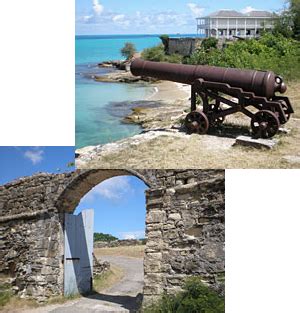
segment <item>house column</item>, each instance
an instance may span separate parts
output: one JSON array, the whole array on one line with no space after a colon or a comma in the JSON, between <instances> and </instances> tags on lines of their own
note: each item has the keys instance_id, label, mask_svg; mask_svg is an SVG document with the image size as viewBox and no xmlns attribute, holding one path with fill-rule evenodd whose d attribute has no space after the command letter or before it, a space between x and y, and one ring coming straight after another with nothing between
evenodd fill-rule
<instances>
[{"instance_id":1,"label":"house column","mask_svg":"<svg viewBox=\"0 0 300 313\"><path fill-rule=\"evenodd\" d=\"M256 31L257 33L257 17L255 20L255 32L254 37L258 36L257 35Z\"/></svg>"},{"instance_id":2,"label":"house column","mask_svg":"<svg viewBox=\"0 0 300 313\"><path fill-rule=\"evenodd\" d=\"M246 39L246 28L247 26L246 21L246 17L245 20L244 33L245 31L244 36Z\"/></svg>"},{"instance_id":3,"label":"house column","mask_svg":"<svg viewBox=\"0 0 300 313\"><path fill-rule=\"evenodd\" d=\"M216 38L219 38L219 34L218 21L218 17L216 20Z\"/></svg>"},{"instance_id":4,"label":"house column","mask_svg":"<svg viewBox=\"0 0 300 313\"><path fill-rule=\"evenodd\" d=\"M229 39L229 18L227 18L227 39Z\"/></svg>"},{"instance_id":5,"label":"house column","mask_svg":"<svg viewBox=\"0 0 300 313\"><path fill-rule=\"evenodd\" d=\"M238 33L238 20L236 17L236 27L235 34L237 37Z\"/></svg>"}]
</instances>

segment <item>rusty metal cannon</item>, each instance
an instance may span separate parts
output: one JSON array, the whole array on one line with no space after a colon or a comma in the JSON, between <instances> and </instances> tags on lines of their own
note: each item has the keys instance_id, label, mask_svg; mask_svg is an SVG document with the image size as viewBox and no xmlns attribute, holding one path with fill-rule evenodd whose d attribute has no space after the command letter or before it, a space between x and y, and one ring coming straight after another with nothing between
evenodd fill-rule
<instances>
[{"instance_id":1,"label":"rusty metal cannon","mask_svg":"<svg viewBox=\"0 0 300 313\"><path fill-rule=\"evenodd\" d=\"M214 127L222 124L226 116L237 112L241 112L251 118L251 128L254 137L270 138L276 134L281 124L285 124L289 120L290 116L294 112L288 97L280 96L276 95L276 92L283 94L287 88L281 77L270 71L244 70L233 68L226 68L211 66L173 64L162 62L157 62L145 61L141 59L135 59L131 65L131 71L134 76L143 76L183 83L191 85L191 112L185 117L185 125L188 132L193 133L205 134L209 127ZM203 107L202 111L197 108L197 95L201 96Z\"/></svg>"}]
</instances>

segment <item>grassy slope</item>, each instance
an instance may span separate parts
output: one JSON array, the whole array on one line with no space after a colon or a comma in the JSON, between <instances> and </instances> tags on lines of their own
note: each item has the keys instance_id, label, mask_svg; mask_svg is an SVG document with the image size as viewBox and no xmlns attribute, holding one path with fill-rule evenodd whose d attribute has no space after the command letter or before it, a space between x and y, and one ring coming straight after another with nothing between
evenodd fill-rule
<instances>
[{"instance_id":1,"label":"grassy slope","mask_svg":"<svg viewBox=\"0 0 300 313\"><path fill-rule=\"evenodd\" d=\"M128 246L120 247L104 248L100 248L94 249L95 256L101 259L101 256L106 255L111 256L109 255L116 256L123 256L130 257L141 258L144 256L144 252L145 246L143 245L139 245L135 246Z\"/></svg>"}]
</instances>

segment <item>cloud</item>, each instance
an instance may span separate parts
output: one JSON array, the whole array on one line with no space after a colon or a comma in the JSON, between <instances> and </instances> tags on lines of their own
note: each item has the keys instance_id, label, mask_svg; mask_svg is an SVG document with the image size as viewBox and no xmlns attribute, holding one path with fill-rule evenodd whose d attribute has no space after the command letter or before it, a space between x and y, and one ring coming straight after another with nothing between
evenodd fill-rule
<instances>
[{"instance_id":1,"label":"cloud","mask_svg":"<svg viewBox=\"0 0 300 313\"><path fill-rule=\"evenodd\" d=\"M120 239L138 239L145 238L145 231L143 230L138 230L140 231L136 231L120 232L119 235Z\"/></svg>"},{"instance_id":2,"label":"cloud","mask_svg":"<svg viewBox=\"0 0 300 313\"><path fill-rule=\"evenodd\" d=\"M134 190L130 184L129 177L120 176L119 177L115 177L106 180L95 187L88 193L85 196L81 201L83 201L90 202L95 200L96 198L101 197L109 200L118 201L125 200L128 195L134 193Z\"/></svg>"},{"instance_id":3,"label":"cloud","mask_svg":"<svg viewBox=\"0 0 300 313\"><path fill-rule=\"evenodd\" d=\"M113 16L112 15L112 20L115 24L125 27L123 28L127 28L130 24L130 20L125 18L125 15L123 14L117 14Z\"/></svg>"},{"instance_id":4,"label":"cloud","mask_svg":"<svg viewBox=\"0 0 300 313\"><path fill-rule=\"evenodd\" d=\"M120 14L113 16L112 20L115 22L122 20L124 20L125 16L124 14Z\"/></svg>"},{"instance_id":5,"label":"cloud","mask_svg":"<svg viewBox=\"0 0 300 313\"><path fill-rule=\"evenodd\" d=\"M76 21L87 23L92 22L96 22L99 17L100 17L104 10L104 6L99 3L99 0L93 0L92 3L92 10L90 14L81 17Z\"/></svg>"},{"instance_id":6,"label":"cloud","mask_svg":"<svg viewBox=\"0 0 300 313\"><path fill-rule=\"evenodd\" d=\"M101 15L104 9L103 5L100 4L98 0L93 0L93 10L96 15Z\"/></svg>"},{"instance_id":7,"label":"cloud","mask_svg":"<svg viewBox=\"0 0 300 313\"><path fill-rule=\"evenodd\" d=\"M42 149L38 147L34 147L29 150L26 150L24 153L24 157L28 159L35 165L41 162L44 158L44 153L43 149Z\"/></svg>"},{"instance_id":8,"label":"cloud","mask_svg":"<svg viewBox=\"0 0 300 313\"><path fill-rule=\"evenodd\" d=\"M194 3L187 3L187 5L190 9L192 11L193 15L197 17L202 16L205 9Z\"/></svg>"},{"instance_id":9,"label":"cloud","mask_svg":"<svg viewBox=\"0 0 300 313\"><path fill-rule=\"evenodd\" d=\"M250 11L254 11L257 9L252 8L254 7L248 6L241 10L241 12L245 14L252 12Z\"/></svg>"},{"instance_id":10,"label":"cloud","mask_svg":"<svg viewBox=\"0 0 300 313\"><path fill-rule=\"evenodd\" d=\"M191 11L187 13L181 12L177 12L173 10L169 10L154 12L137 11L132 14L125 14L122 12L112 11L105 8L101 12L101 14L96 15L94 10L83 16L79 16L76 21L78 26L83 29L93 29L93 32L104 33L122 33L127 32L129 27L132 30L138 30L136 31L145 33L149 32L156 33L173 33L175 28L182 33L192 30L191 25L193 25L195 31L196 29L195 16L201 15L205 9L193 3L189 3Z\"/></svg>"}]
</instances>

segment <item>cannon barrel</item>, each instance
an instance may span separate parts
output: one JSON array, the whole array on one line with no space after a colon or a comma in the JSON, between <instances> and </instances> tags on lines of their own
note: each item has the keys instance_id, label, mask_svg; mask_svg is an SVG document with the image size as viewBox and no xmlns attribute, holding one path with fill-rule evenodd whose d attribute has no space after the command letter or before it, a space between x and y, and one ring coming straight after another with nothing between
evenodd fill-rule
<instances>
[{"instance_id":1,"label":"cannon barrel","mask_svg":"<svg viewBox=\"0 0 300 313\"><path fill-rule=\"evenodd\" d=\"M163 62L159 62L145 61L141 59L135 59L131 64L131 71L134 76L145 76L187 84L193 84L197 79L201 79L208 81L228 84L232 87L242 88L244 91L253 92L255 95L270 98L274 96L276 92L284 93L287 89L281 77L275 74L271 71L243 70L232 68L226 68L211 66L174 64Z\"/></svg>"}]
</instances>

